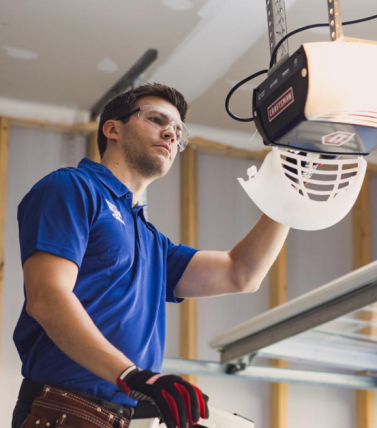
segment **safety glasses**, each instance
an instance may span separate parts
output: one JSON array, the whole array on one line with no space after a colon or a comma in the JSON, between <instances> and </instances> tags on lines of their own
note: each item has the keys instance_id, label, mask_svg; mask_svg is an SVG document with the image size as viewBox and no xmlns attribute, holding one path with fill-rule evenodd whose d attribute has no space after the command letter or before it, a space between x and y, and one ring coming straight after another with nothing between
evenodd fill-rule
<instances>
[{"instance_id":1,"label":"safety glasses","mask_svg":"<svg viewBox=\"0 0 377 428\"><path fill-rule=\"evenodd\" d=\"M137 113L139 118L148 122L152 125L163 131L167 130L170 126L174 131L178 147L181 153L186 147L188 143L189 138L189 134L187 128L183 122L179 120L178 122L167 109L153 104L147 104L142 106L141 106L124 116L115 119L122 121L134 114Z\"/></svg>"}]
</instances>

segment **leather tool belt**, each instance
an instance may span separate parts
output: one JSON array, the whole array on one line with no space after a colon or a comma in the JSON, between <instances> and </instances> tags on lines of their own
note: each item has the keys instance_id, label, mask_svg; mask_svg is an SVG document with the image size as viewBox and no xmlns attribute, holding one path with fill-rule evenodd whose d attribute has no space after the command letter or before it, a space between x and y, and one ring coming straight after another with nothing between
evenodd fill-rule
<instances>
[{"instance_id":1,"label":"leather tool belt","mask_svg":"<svg viewBox=\"0 0 377 428\"><path fill-rule=\"evenodd\" d=\"M79 392L77 393L69 389L63 389L58 386L56 386L23 380L19 397L20 400L32 403L32 409L21 428L126 428L130 425L130 420L133 414L133 409L105 401L93 396ZM35 393L39 390L41 392L37 397Z\"/></svg>"}]
</instances>

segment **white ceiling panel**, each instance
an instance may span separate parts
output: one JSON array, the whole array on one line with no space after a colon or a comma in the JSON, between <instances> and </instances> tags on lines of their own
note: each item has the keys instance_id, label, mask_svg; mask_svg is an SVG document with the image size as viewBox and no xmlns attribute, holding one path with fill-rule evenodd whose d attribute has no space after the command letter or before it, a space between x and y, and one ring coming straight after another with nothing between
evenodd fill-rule
<instances>
[{"instance_id":1,"label":"white ceiling panel","mask_svg":"<svg viewBox=\"0 0 377 428\"><path fill-rule=\"evenodd\" d=\"M148 48L158 49L158 59L141 77L140 82L161 81L174 86L185 94L192 105L188 121L202 125L253 133L253 125L235 122L228 117L224 108L225 96L236 82L260 69L268 67L269 56L265 0L106 0L38 0L28 1L0 0L0 97L4 98L76 108L82 110L88 109L122 77ZM327 21L327 0L286 0L288 31L309 24ZM376 0L342 0L342 11L345 21L377 13ZM232 100L232 109L241 116L250 116L253 85L257 84L264 78L258 78L237 92ZM345 33L350 36L377 39L377 20L346 28ZM304 42L329 39L326 29L298 34L288 42L291 53Z\"/></svg>"}]
</instances>

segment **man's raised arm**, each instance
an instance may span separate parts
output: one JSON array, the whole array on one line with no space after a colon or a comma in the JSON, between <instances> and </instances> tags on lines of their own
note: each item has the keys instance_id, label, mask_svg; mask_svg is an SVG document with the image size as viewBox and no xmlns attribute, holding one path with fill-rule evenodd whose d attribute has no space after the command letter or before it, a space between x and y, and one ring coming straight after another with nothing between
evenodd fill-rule
<instances>
[{"instance_id":1,"label":"man's raised arm","mask_svg":"<svg viewBox=\"0 0 377 428\"><path fill-rule=\"evenodd\" d=\"M265 215L262 217L249 233L230 251L200 251L194 255L177 286L174 294L178 297L195 298L222 295L236 293L250 293L256 291L277 257L286 239L289 228L274 221Z\"/></svg>"}]
</instances>

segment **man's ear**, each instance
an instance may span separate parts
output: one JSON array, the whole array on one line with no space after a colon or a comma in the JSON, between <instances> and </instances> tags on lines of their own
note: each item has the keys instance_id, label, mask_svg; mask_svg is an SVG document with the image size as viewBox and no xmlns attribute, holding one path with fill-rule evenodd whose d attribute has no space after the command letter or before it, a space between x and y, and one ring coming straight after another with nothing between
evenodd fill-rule
<instances>
[{"instance_id":1,"label":"man's ear","mask_svg":"<svg viewBox=\"0 0 377 428\"><path fill-rule=\"evenodd\" d=\"M118 131L119 122L118 122L114 120L107 120L104 124L102 130L103 130L103 134L107 137L108 140L118 141L119 137L119 129Z\"/></svg>"}]
</instances>

